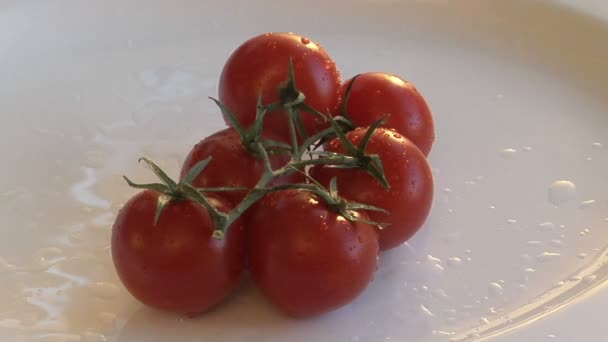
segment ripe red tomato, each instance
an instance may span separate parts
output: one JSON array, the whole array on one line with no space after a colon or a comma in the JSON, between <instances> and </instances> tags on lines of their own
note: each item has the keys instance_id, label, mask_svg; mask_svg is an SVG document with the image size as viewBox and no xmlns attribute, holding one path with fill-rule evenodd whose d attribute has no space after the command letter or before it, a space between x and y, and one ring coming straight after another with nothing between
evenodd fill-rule
<instances>
[{"instance_id":1,"label":"ripe red tomato","mask_svg":"<svg viewBox=\"0 0 608 342\"><path fill-rule=\"evenodd\" d=\"M321 46L304 37L291 33L267 33L249 39L235 50L224 65L219 83L219 100L234 113L243 126L248 127L254 122L258 97L262 94L262 100L265 105L279 101L279 86L288 79L290 57L293 61L297 88L305 94L307 104L323 113L336 110L340 100L340 76L335 63ZM290 142L289 128L286 114L282 112L268 113L265 119L265 132L272 132L284 142ZM327 123L310 113L302 111L302 120L309 135L322 128L328 127Z\"/></svg>"},{"instance_id":2,"label":"ripe red tomato","mask_svg":"<svg viewBox=\"0 0 608 342\"><path fill-rule=\"evenodd\" d=\"M245 149L236 130L228 128L217 132L207 137L194 146L185 160L180 175L180 180L184 178L190 169L199 162L212 155L212 160L203 171L193 182L193 186L200 188L209 187L240 187L253 188L261 177L264 171L264 165L262 160L257 159ZM247 191L230 191L221 193L221 195L236 204L246 196ZM271 163L274 168L280 168L289 162L290 156L283 154L276 154L271 156ZM280 178L271 184L276 185L297 181L303 177L296 174Z\"/></svg>"},{"instance_id":3,"label":"ripe red tomato","mask_svg":"<svg viewBox=\"0 0 608 342\"><path fill-rule=\"evenodd\" d=\"M426 101L413 85L396 76L385 73L372 72L358 75L352 87L347 105L347 114L357 128L369 126L384 116L388 116L382 127L392 128L418 146L425 156L429 154L435 139L433 116ZM348 79L342 87L342 96L344 96L352 79Z\"/></svg>"},{"instance_id":4,"label":"ripe red tomato","mask_svg":"<svg viewBox=\"0 0 608 342\"><path fill-rule=\"evenodd\" d=\"M372 279L377 267L378 241L374 228L368 224L347 221L343 216L329 209L325 203L310 192L295 190L284 190L269 194L255 205L248 222L249 266L253 280L267 298L286 314L296 317L312 316L336 309L352 301L364 290Z\"/></svg>"},{"instance_id":5,"label":"ripe red tomato","mask_svg":"<svg viewBox=\"0 0 608 342\"><path fill-rule=\"evenodd\" d=\"M238 283L244 266L245 254L245 236L241 221L234 222L222 240L212 238L214 227L212 218L205 208L191 200L183 199L170 201L160 215L158 222L154 224L155 211L160 193L149 190L143 190L130 199L120 211L113 227L111 248L114 265L122 282L131 294L143 303L160 309L189 314L201 313L210 309L224 299ZM224 200L209 196L210 202L220 211L227 212L229 208Z\"/></svg>"},{"instance_id":6,"label":"ripe red tomato","mask_svg":"<svg viewBox=\"0 0 608 342\"><path fill-rule=\"evenodd\" d=\"M338 188L340 193L344 198L357 202L372 205L387 210L390 214L378 212L370 212L369 216L373 221L391 224L378 232L380 249L385 250L398 246L413 236L426 220L432 204L434 186L430 167L424 155L412 142L393 130L379 127L373 134L366 148L366 154L377 154L381 159L386 177L392 189L387 191L370 175L362 169L341 169L326 167L321 165L311 168L311 176L327 187L333 177L337 177ZM360 143L368 128L360 128L348 133L346 137L356 145ZM339 139L334 139L325 145L325 150L342 153L347 153Z\"/></svg>"}]
</instances>

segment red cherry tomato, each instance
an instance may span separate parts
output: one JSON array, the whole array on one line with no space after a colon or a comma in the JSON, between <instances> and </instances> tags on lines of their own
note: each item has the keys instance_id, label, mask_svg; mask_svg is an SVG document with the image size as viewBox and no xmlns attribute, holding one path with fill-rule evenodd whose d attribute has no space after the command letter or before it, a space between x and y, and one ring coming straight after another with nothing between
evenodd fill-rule
<instances>
[{"instance_id":1,"label":"red cherry tomato","mask_svg":"<svg viewBox=\"0 0 608 342\"><path fill-rule=\"evenodd\" d=\"M267 105L279 101L279 86L288 79L290 57L293 61L297 88L305 94L307 104L323 113L336 110L340 100L340 77L336 65L323 48L305 37L291 33L268 33L251 38L236 49L224 65L219 84L219 100L232 111L243 126L248 127L255 121L257 99L261 93L263 103ZM272 112L265 117L265 132L271 132L283 142L290 142L288 121L284 112ZM308 112L302 112L302 121L309 135L328 126L327 122Z\"/></svg>"},{"instance_id":2,"label":"red cherry tomato","mask_svg":"<svg viewBox=\"0 0 608 342\"><path fill-rule=\"evenodd\" d=\"M245 238L242 224L239 220L232 225L223 239L214 239L212 235L214 228L213 220L206 209L193 201L185 199L170 201L159 216L158 222L154 225L154 218L160 193L150 190L146 190L137 194L126 203L119 213L113 227L111 248L114 265L122 282L131 294L140 301L150 306L165 310L189 314L193 314L205 312L223 300L235 287L239 281L244 266L245 254ZM227 204L219 198L209 197L210 202L219 210L225 212L229 210Z\"/></svg>"},{"instance_id":3,"label":"red cherry tomato","mask_svg":"<svg viewBox=\"0 0 608 342\"><path fill-rule=\"evenodd\" d=\"M237 132L232 128L227 128L207 137L194 146L184 162L180 175L180 179L184 178L190 169L199 162L212 155L212 160L199 176L193 181L193 185L199 188L222 187L237 187L254 188L264 172L264 165L262 160L256 158L245 149ZM227 191L220 194L236 204L245 197L248 191ZM289 156L282 154L271 155L271 163L274 168L279 168L285 165L290 160ZM273 185L283 184L300 180L303 176L296 174L276 180Z\"/></svg>"},{"instance_id":4,"label":"red cherry tomato","mask_svg":"<svg viewBox=\"0 0 608 342\"><path fill-rule=\"evenodd\" d=\"M374 228L367 224L347 221L343 216L329 209L326 204L310 192L294 190L285 190L269 194L256 205L248 220L249 266L253 280L267 298L286 314L297 317L312 316L336 309L354 300L367 286L372 279L377 266L378 240Z\"/></svg>"},{"instance_id":5,"label":"red cherry tomato","mask_svg":"<svg viewBox=\"0 0 608 342\"><path fill-rule=\"evenodd\" d=\"M386 177L392 189L387 191L371 176L365 171L361 169L340 169L321 166L316 166L311 169L311 176L327 187L332 177L337 177L338 188L341 195L352 201L372 205L387 210L390 214L375 212L368 213L373 221L391 224L378 232L381 251L398 246L412 237L423 224L428 216L432 203L434 186L430 167L424 155L412 142L393 130L379 127L373 134L366 148L366 154L377 154L381 159ZM347 134L347 138L356 145L360 143L368 128L358 128ZM347 153L342 144L337 138L324 145L326 150L341 153Z\"/></svg>"},{"instance_id":6,"label":"red cherry tomato","mask_svg":"<svg viewBox=\"0 0 608 342\"><path fill-rule=\"evenodd\" d=\"M396 76L385 73L372 72L358 75L352 86L347 106L347 114L357 128L369 126L386 115L387 117L383 127L392 128L418 146L425 156L429 154L435 139L433 116L426 101L413 85ZM348 79L341 88L344 96L352 79Z\"/></svg>"}]
</instances>

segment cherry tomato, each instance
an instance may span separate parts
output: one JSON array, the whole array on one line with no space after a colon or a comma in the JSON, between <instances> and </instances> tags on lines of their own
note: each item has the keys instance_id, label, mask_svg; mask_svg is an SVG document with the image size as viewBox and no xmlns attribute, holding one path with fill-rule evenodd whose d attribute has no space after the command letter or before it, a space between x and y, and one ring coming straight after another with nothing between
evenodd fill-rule
<instances>
[{"instance_id":1,"label":"cherry tomato","mask_svg":"<svg viewBox=\"0 0 608 342\"><path fill-rule=\"evenodd\" d=\"M313 167L310 172L313 178L317 179L323 185L327 186L333 177L337 177L337 181L339 192L343 197L352 201L372 205L387 210L389 214L378 212L370 212L369 216L373 221L391 224L383 229L378 230L381 251L398 246L412 237L423 224L429 214L432 203L434 186L430 167L424 155L412 142L393 130L379 127L373 134L366 148L366 154L377 154L381 159L386 177L391 188L387 191L370 175L363 169L341 169L326 167L321 165ZM360 143L368 129L360 127L348 133L347 138L356 145ZM342 153L347 153L339 139L334 139L325 145L325 150Z\"/></svg>"},{"instance_id":2,"label":"cherry tomato","mask_svg":"<svg viewBox=\"0 0 608 342\"><path fill-rule=\"evenodd\" d=\"M198 188L221 187L240 187L253 188L261 177L264 171L264 165L262 160L256 158L245 149L237 132L232 127L217 132L201 141L193 147L183 164L179 179L183 179L188 172L194 165L212 155L212 160L199 176L193 181L193 185ZM276 154L271 156L271 163L274 169L284 166L291 158L284 154ZM227 191L220 194L236 204L246 195L248 191ZM278 179L271 185L277 185L295 181L303 177L296 174Z\"/></svg>"},{"instance_id":3,"label":"cherry tomato","mask_svg":"<svg viewBox=\"0 0 608 342\"><path fill-rule=\"evenodd\" d=\"M111 248L114 265L122 282L131 294L140 301L150 306L165 310L189 314L193 314L205 312L220 302L233 290L238 283L244 266L245 254L245 234L240 220L231 226L223 239L216 239L212 237L214 226L211 216L204 207L188 199L171 200L165 207L155 225L154 218L160 193L146 189L132 197L120 211L113 227ZM228 205L220 198L209 197L210 202L219 210L225 212L229 210Z\"/></svg>"},{"instance_id":4,"label":"cherry tomato","mask_svg":"<svg viewBox=\"0 0 608 342\"><path fill-rule=\"evenodd\" d=\"M398 77L387 73L370 72L358 75L352 86L347 105L348 116L357 127L368 127L382 117L387 116L384 127L392 128L411 141L423 152L425 156L429 154L435 139L433 116L424 98L413 85ZM348 79L341 88L344 96L352 79Z\"/></svg>"},{"instance_id":5,"label":"cherry tomato","mask_svg":"<svg viewBox=\"0 0 608 342\"><path fill-rule=\"evenodd\" d=\"M258 97L262 94L262 101L265 105L279 101L279 86L288 80L290 58L293 60L296 86L306 97L307 104L323 113L336 110L340 100L340 75L335 63L321 46L302 36L291 33L267 33L249 39L235 50L224 65L219 83L219 100L227 106L236 116L243 126L248 127L254 122ZM272 132L284 142L290 142L289 128L286 114L281 111L269 113L265 119L265 132ZM328 126L327 122L308 112L302 111L302 121L309 135Z\"/></svg>"},{"instance_id":6,"label":"cherry tomato","mask_svg":"<svg viewBox=\"0 0 608 342\"><path fill-rule=\"evenodd\" d=\"M255 205L248 222L249 265L253 280L267 298L286 314L296 317L305 317L319 314L336 309L352 301L365 289L372 279L377 267L378 239L373 227L367 224L347 221L343 216L329 209L325 203L309 192L297 190L285 190L269 194Z\"/></svg>"}]
</instances>

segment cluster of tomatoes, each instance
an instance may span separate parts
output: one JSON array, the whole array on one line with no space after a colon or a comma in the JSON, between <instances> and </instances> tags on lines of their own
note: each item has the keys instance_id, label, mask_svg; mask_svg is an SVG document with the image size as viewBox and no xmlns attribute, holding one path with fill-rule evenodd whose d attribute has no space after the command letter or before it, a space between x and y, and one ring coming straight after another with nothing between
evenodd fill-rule
<instances>
[{"instance_id":1,"label":"cluster of tomatoes","mask_svg":"<svg viewBox=\"0 0 608 342\"><path fill-rule=\"evenodd\" d=\"M393 75L382 73L364 73L342 82L336 64L319 45L304 37L291 33L269 33L251 38L233 52L222 70L217 103L229 127L204 138L193 148L184 163L179 182L172 180L153 162L143 159L160 179L159 183L137 184L124 177L131 186L142 189L123 206L116 219L112 235L112 256L119 277L131 294L145 304L162 309L193 315L210 310L231 294L246 272L268 300L286 314L296 317L312 316L336 309L354 300L374 278L380 252L401 245L421 227L430 211L433 195L433 178L426 157L434 141L433 119L425 100L411 84Z\"/></svg>"}]
</instances>

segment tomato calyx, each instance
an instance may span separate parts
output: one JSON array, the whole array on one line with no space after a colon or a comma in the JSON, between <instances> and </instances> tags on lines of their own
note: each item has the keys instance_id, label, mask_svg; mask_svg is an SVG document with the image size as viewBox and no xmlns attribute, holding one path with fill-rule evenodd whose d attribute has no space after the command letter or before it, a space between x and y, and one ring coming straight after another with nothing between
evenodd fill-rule
<instances>
[{"instance_id":1,"label":"tomato calyx","mask_svg":"<svg viewBox=\"0 0 608 342\"><path fill-rule=\"evenodd\" d=\"M257 159L261 159L262 158L256 145L260 143L267 149L269 153L283 153L292 151L290 145L271 139L263 138L262 134L264 117L268 112L268 108L262 105L261 99L262 98L260 94L256 108L256 118L253 124L246 130L240 122L239 122L235 114L221 102L213 97L209 97L220 109L223 115L230 121L231 125L239 135L243 147L253 156Z\"/></svg>"},{"instance_id":2,"label":"tomato calyx","mask_svg":"<svg viewBox=\"0 0 608 342\"><path fill-rule=\"evenodd\" d=\"M298 138L305 140L310 137L306 130L302 119L301 112L305 111L317 116L323 122L327 122L328 118L325 114L310 106L305 102L306 98L305 94L299 90L296 84L293 58L289 58L288 79L280 85L278 91L279 97L279 101L271 104L265 107L267 111L275 111L284 110L287 115L291 140L292 153L295 155L300 154Z\"/></svg>"},{"instance_id":3,"label":"tomato calyx","mask_svg":"<svg viewBox=\"0 0 608 342\"><path fill-rule=\"evenodd\" d=\"M359 213L359 211L374 211L389 214L385 209L370 205L346 200L338 194L337 179L335 177L331 179L328 190L315 180L309 177L312 183L291 184L279 186L269 189L268 192L281 191L279 190L291 189L299 191L307 191L312 193L324 201L329 208L331 210L338 213L351 222L359 222L385 228L388 224L363 218Z\"/></svg>"},{"instance_id":4,"label":"tomato calyx","mask_svg":"<svg viewBox=\"0 0 608 342\"><path fill-rule=\"evenodd\" d=\"M384 189L389 190L391 186L385 176L385 175L382 163L378 155L369 155L365 152L368 144L376 129L382 125L386 118L385 116L373 123L367 130L365 135L362 139L358 146L356 146L347 138L345 133L339 125L333 120L331 120L332 126L338 138L345 149L350 156L357 158L359 162L358 167L363 169L376 179Z\"/></svg>"},{"instance_id":5,"label":"tomato calyx","mask_svg":"<svg viewBox=\"0 0 608 342\"><path fill-rule=\"evenodd\" d=\"M170 201L187 200L191 200L206 208L211 216L216 227L223 226L228 216L218 210L201 194L207 192L238 191L246 190L245 188L233 187L225 187L203 188L196 189L190 184L205 168L211 162L212 157L207 158L194 165L181 182L176 182L167 175L159 166L149 159L142 157L138 162L144 162L162 182L142 184L133 182L128 177L123 176L128 185L137 189L142 189L155 191L161 194L158 198L154 220L154 225L156 225L164 209ZM214 232L214 237L219 237L217 233Z\"/></svg>"}]
</instances>

